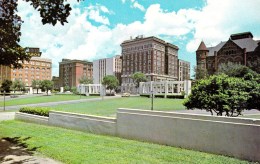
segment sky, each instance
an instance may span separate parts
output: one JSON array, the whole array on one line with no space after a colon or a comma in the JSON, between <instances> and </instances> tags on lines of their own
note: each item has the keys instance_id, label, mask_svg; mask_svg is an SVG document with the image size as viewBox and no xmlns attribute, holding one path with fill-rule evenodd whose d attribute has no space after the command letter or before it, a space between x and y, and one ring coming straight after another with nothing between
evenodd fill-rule
<instances>
[{"instance_id":1,"label":"sky","mask_svg":"<svg viewBox=\"0 0 260 164\"><path fill-rule=\"evenodd\" d=\"M39 13L28 3L22 0L18 0L18 13L24 22L21 29L22 34L20 44L25 47L39 47L42 52L42 57L52 59L52 76L59 76L59 63L63 58L72 59L87 60L92 61L98 59L110 57L121 54L121 49L120 44L124 41L142 34L146 37L155 36L160 38L179 47L179 59L190 61L192 69L196 64L196 51L202 39L208 47L217 45L219 42L228 40L231 34L250 31L254 36L254 40L260 40L260 0L86 0L79 2L76 0L68 0L72 7L72 10L67 22L63 27L59 22L56 26L48 25L42 25L41 19Z\"/></svg>"}]
</instances>

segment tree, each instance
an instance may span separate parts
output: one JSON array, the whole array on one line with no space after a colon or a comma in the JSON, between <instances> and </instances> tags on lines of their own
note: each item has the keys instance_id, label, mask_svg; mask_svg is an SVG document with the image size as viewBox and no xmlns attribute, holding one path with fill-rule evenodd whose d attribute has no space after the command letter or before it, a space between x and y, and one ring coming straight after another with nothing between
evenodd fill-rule
<instances>
[{"instance_id":1,"label":"tree","mask_svg":"<svg viewBox=\"0 0 260 164\"><path fill-rule=\"evenodd\" d=\"M102 83L102 85L105 85L107 90L108 89L110 90L110 94L111 96L111 92L114 88L115 90L119 84L119 82L117 78L113 75L108 75L104 77Z\"/></svg>"},{"instance_id":2,"label":"tree","mask_svg":"<svg viewBox=\"0 0 260 164\"><path fill-rule=\"evenodd\" d=\"M19 90L20 91L25 89L25 84L20 80L15 79L12 83L11 89L12 88L14 92L17 90Z\"/></svg>"},{"instance_id":3,"label":"tree","mask_svg":"<svg viewBox=\"0 0 260 164\"><path fill-rule=\"evenodd\" d=\"M246 91L248 92L250 96L248 102L248 109L259 109L260 107L260 74L252 70L248 67L243 65L240 65L232 63L228 63L226 64L222 64L220 67L220 68L217 73L224 73L231 77L235 77L242 78L247 81Z\"/></svg>"},{"instance_id":4,"label":"tree","mask_svg":"<svg viewBox=\"0 0 260 164\"><path fill-rule=\"evenodd\" d=\"M11 66L15 68L21 68L22 64L18 62L20 61L24 62L24 60L29 61L31 57L29 53L26 53L27 48L22 48L19 44L21 33L20 33L22 22L21 17L17 15L17 10L18 0L1 0L0 3L0 44L0 65ZM65 4L66 0L26 0L24 1L29 2L34 8L34 9L40 12L40 15L42 19L42 23L44 24L48 23L54 25L59 21L63 26L66 21L67 23L67 18L70 14L71 8L69 4Z\"/></svg>"},{"instance_id":5,"label":"tree","mask_svg":"<svg viewBox=\"0 0 260 164\"><path fill-rule=\"evenodd\" d=\"M231 77L237 77L241 78L245 77L246 74L250 73L254 75L254 77L257 73L252 70L248 67L246 66L233 63L229 62L230 63L225 63L221 64L217 72L215 73L217 74L221 74L223 73Z\"/></svg>"},{"instance_id":6,"label":"tree","mask_svg":"<svg viewBox=\"0 0 260 164\"><path fill-rule=\"evenodd\" d=\"M70 91L70 87L66 85L64 88L65 93L66 91Z\"/></svg>"},{"instance_id":7,"label":"tree","mask_svg":"<svg viewBox=\"0 0 260 164\"><path fill-rule=\"evenodd\" d=\"M197 81L195 85L192 88L192 93L188 97L188 99L184 102L184 106L185 106L189 109L195 109L195 108L204 110L209 111L213 116L213 112L217 113L217 115L222 116L224 112L226 116L236 116L241 115L241 111L249 109L248 102L251 93L247 91L247 88L250 83L247 81L241 78L230 77L224 74L214 75L208 78Z\"/></svg>"},{"instance_id":8,"label":"tree","mask_svg":"<svg viewBox=\"0 0 260 164\"><path fill-rule=\"evenodd\" d=\"M12 81L10 80L5 80L2 82L1 89L1 90L6 92L9 93L10 91L10 89L12 85Z\"/></svg>"},{"instance_id":9,"label":"tree","mask_svg":"<svg viewBox=\"0 0 260 164\"><path fill-rule=\"evenodd\" d=\"M82 84L93 84L93 79L91 79L85 76L81 76L83 77L79 78L79 83Z\"/></svg>"},{"instance_id":10,"label":"tree","mask_svg":"<svg viewBox=\"0 0 260 164\"><path fill-rule=\"evenodd\" d=\"M38 93L38 91L40 87L41 83L41 81L39 80L35 80L35 79L32 81L32 85L31 85L33 89L36 89L37 91L37 95Z\"/></svg>"},{"instance_id":11,"label":"tree","mask_svg":"<svg viewBox=\"0 0 260 164\"><path fill-rule=\"evenodd\" d=\"M46 91L47 93L48 96L48 91L52 89L53 87L53 82L49 80L43 80L41 83L40 88L43 90L41 91Z\"/></svg>"},{"instance_id":12,"label":"tree","mask_svg":"<svg viewBox=\"0 0 260 164\"><path fill-rule=\"evenodd\" d=\"M140 72L135 72L135 73L131 75L131 77L133 80L136 87L136 88L140 88L139 87L140 82L146 82L147 80L145 74L144 74Z\"/></svg>"},{"instance_id":13,"label":"tree","mask_svg":"<svg viewBox=\"0 0 260 164\"><path fill-rule=\"evenodd\" d=\"M206 69L204 69L194 66L193 71L194 69L194 77L197 81L198 80L208 77L208 73Z\"/></svg>"}]
</instances>

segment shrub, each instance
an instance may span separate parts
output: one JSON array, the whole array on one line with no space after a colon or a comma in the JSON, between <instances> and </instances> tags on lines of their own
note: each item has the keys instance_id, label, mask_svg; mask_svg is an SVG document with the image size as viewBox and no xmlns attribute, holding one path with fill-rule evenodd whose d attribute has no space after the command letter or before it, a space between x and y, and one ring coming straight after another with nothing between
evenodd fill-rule
<instances>
[{"instance_id":1,"label":"shrub","mask_svg":"<svg viewBox=\"0 0 260 164\"><path fill-rule=\"evenodd\" d=\"M52 108L42 107L23 107L21 108L20 108L19 112L31 114L42 116L46 116L49 117L49 112L51 109Z\"/></svg>"}]
</instances>

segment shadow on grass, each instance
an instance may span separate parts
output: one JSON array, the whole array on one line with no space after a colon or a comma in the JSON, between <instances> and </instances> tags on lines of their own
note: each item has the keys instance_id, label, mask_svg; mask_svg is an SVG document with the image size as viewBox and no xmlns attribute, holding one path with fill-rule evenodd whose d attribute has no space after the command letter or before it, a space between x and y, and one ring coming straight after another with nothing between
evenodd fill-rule
<instances>
[{"instance_id":1,"label":"shadow on grass","mask_svg":"<svg viewBox=\"0 0 260 164\"><path fill-rule=\"evenodd\" d=\"M41 147L36 147L29 149L27 144L24 142L29 139L30 139L30 137L24 138L16 137L12 138L6 137L8 138L4 138L0 139L0 162L6 162L13 159L10 159L14 156L16 157L23 156L32 156L34 151ZM18 162L14 162L17 163L23 163L27 161L27 159L23 159L25 160L21 160Z\"/></svg>"}]
</instances>

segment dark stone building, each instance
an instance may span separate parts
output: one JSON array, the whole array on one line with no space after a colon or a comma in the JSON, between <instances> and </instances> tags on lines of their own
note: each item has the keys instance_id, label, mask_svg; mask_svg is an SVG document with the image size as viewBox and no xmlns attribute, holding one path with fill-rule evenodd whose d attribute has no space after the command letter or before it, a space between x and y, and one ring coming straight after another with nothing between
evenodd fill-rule
<instances>
[{"instance_id":1,"label":"dark stone building","mask_svg":"<svg viewBox=\"0 0 260 164\"><path fill-rule=\"evenodd\" d=\"M244 32L246 33L232 34L230 37L228 41L221 42L217 45L213 47L206 47L206 46L203 41L200 44L196 52L197 63L197 67L201 69L206 69L209 74L213 74L217 71L221 64L230 62L233 63L244 65L252 67L259 67L260 63L260 40L254 40L251 32Z\"/></svg>"}]
</instances>

